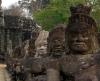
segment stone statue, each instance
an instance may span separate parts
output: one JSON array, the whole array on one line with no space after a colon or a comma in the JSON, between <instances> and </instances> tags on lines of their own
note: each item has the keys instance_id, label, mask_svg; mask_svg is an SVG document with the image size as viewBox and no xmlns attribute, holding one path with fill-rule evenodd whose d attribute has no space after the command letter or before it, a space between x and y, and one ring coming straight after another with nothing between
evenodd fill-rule
<instances>
[{"instance_id":1,"label":"stone statue","mask_svg":"<svg viewBox=\"0 0 100 81\"><path fill-rule=\"evenodd\" d=\"M69 19L67 27L65 31L65 39L66 51L66 55L67 56L63 57L56 62L54 61L53 63L53 61L49 64L50 68L46 70L48 71L50 69L51 71L49 71L48 77L50 77L49 73L50 74L55 74L56 78L52 79L48 78L48 81L99 81L96 75L96 70L95 55L99 50L98 41L96 36L97 32L97 29L96 24L93 18L91 16L90 18L90 13L91 7L82 5L83 4L80 4L75 7L72 7L70 8L71 12L71 17ZM54 69L55 71L56 72L52 72ZM55 67L57 68L54 68Z\"/></svg>"},{"instance_id":2,"label":"stone statue","mask_svg":"<svg viewBox=\"0 0 100 81\"><path fill-rule=\"evenodd\" d=\"M64 35L65 31L64 33L65 29L64 25L60 25L62 24L58 25L57 24L57 28L56 26L51 32L50 30L49 35L47 41L48 42L47 47L47 52L49 56L45 58L37 58L33 60L32 65L31 71L34 75L34 79L37 81L47 81L47 76L49 73L48 71L48 74L46 69L48 68L48 65L51 61L52 63L52 60L58 61L56 60L61 57L62 56L63 56L65 49L64 42L65 42L64 38L65 39Z\"/></svg>"},{"instance_id":3,"label":"stone statue","mask_svg":"<svg viewBox=\"0 0 100 81\"><path fill-rule=\"evenodd\" d=\"M59 68L59 59L64 56L65 56L65 26L62 24L58 24L57 27L56 27L50 32L49 33L48 40L48 44L47 51L49 55L49 60L46 66L47 76L47 81L60 81L60 75L58 71L57 71Z\"/></svg>"},{"instance_id":4,"label":"stone statue","mask_svg":"<svg viewBox=\"0 0 100 81\"><path fill-rule=\"evenodd\" d=\"M50 57L54 58L58 58L62 56L63 54L64 56L65 51L65 47L64 42L65 44L65 26L62 24L58 24L53 30L49 32L48 41L47 51Z\"/></svg>"},{"instance_id":5,"label":"stone statue","mask_svg":"<svg viewBox=\"0 0 100 81\"><path fill-rule=\"evenodd\" d=\"M36 56L34 57L39 58L43 58L48 56L47 53L47 39L49 32L44 30L41 30L37 39L35 42L36 48Z\"/></svg>"},{"instance_id":6,"label":"stone statue","mask_svg":"<svg viewBox=\"0 0 100 81\"><path fill-rule=\"evenodd\" d=\"M86 6L80 5L76 6L78 7L72 7L70 8L72 16L69 18L68 28L67 26L66 31L66 37L65 37L67 41L67 44L69 47L68 46L69 50L70 50L75 53L78 54L76 53L82 54L80 53L84 54L91 53L91 51L94 52L98 49L98 45L96 36L97 32L97 29L95 21L89 16L91 8ZM85 37L81 40L85 42L84 43L83 45L77 45L77 41L79 40L78 37L81 38L82 38L82 35ZM91 37L90 37L91 35L93 36ZM91 34L95 34L93 35Z\"/></svg>"},{"instance_id":7,"label":"stone statue","mask_svg":"<svg viewBox=\"0 0 100 81\"><path fill-rule=\"evenodd\" d=\"M81 5L77 5L79 6L73 7L70 8L72 16L71 14L71 18L70 16L68 26L66 29L65 39L66 41L66 46L68 47L69 51L69 53L66 53L66 59L67 61L68 59L68 63L66 60L66 64L64 65L65 60L63 60L62 66L64 67L62 68L64 71L64 68L69 69L64 72L64 73L68 73L69 75L67 76L72 77L71 79L77 81L89 81L87 80L94 81L98 81L97 78L96 73L95 75L96 70L94 61L94 57L96 52L99 51L98 41L96 37L97 31L96 23L95 22L92 18L92 17L89 16L91 8L87 6ZM70 80L70 78L68 79Z\"/></svg>"}]
</instances>

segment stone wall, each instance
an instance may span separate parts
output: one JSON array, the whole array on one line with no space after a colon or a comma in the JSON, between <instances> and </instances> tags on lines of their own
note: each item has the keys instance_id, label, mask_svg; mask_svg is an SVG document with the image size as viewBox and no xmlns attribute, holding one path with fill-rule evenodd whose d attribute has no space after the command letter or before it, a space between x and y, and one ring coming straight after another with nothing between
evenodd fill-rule
<instances>
[{"instance_id":1,"label":"stone wall","mask_svg":"<svg viewBox=\"0 0 100 81\"><path fill-rule=\"evenodd\" d=\"M20 46L22 43L23 42L31 38L32 33L36 28L36 24L32 19L28 19L24 17L20 17L16 16L5 15L4 18L4 26L0 28L0 31L2 31L0 35L1 36L0 41L3 41L3 44L0 45L1 49L2 49L6 52L11 54L12 50L13 49L17 46Z\"/></svg>"},{"instance_id":2,"label":"stone wall","mask_svg":"<svg viewBox=\"0 0 100 81\"><path fill-rule=\"evenodd\" d=\"M24 17L15 16L5 15L4 18L5 24L5 28L14 29L19 29L25 31L32 31L32 27L33 29L36 25L35 21L31 20L33 19L28 19Z\"/></svg>"}]
</instances>

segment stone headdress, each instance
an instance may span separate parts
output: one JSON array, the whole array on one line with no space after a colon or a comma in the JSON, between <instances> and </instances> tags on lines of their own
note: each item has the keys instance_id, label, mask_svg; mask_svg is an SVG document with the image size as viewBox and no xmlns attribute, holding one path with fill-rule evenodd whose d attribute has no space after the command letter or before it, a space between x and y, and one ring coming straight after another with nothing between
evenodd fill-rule
<instances>
[{"instance_id":1,"label":"stone headdress","mask_svg":"<svg viewBox=\"0 0 100 81\"><path fill-rule=\"evenodd\" d=\"M71 40L68 39L68 37L71 33L71 32L75 31L74 32L76 31L77 32L85 31L91 33L89 34L94 36L92 36L92 40L90 41L94 42L92 44L92 50L96 51L99 47L98 45L98 41L96 37L97 33L97 28L95 20L90 16L91 7L89 6L85 6L81 4L80 4L74 7L70 7L71 15L69 18L68 24L66 29L65 34L66 47L70 46L69 45L68 43L70 42L67 42Z\"/></svg>"},{"instance_id":2,"label":"stone headdress","mask_svg":"<svg viewBox=\"0 0 100 81\"><path fill-rule=\"evenodd\" d=\"M59 24L55 27L49 32L48 41L53 37L58 36L62 36L65 32L65 28L64 24Z\"/></svg>"},{"instance_id":3,"label":"stone headdress","mask_svg":"<svg viewBox=\"0 0 100 81\"><path fill-rule=\"evenodd\" d=\"M89 29L93 34L93 32L97 32L97 29L95 20L91 17L90 16L91 7L89 6L85 6L81 4L80 4L75 7L70 7L71 14L71 18L70 16L69 20L66 31L68 32L68 31L72 29L78 30ZM74 25L79 25L77 24L86 25L84 26L79 26L81 27L73 26Z\"/></svg>"}]
</instances>

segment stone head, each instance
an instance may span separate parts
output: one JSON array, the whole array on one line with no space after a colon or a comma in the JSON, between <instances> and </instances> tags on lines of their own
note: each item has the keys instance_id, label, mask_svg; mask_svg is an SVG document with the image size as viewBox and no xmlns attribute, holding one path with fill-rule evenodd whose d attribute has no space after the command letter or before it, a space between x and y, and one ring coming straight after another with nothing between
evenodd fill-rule
<instances>
[{"instance_id":1,"label":"stone head","mask_svg":"<svg viewBox=\"0 0 100 81\"><path fill-rule=\"evenodd\" d=\"M43 58L48 56L47 51L47 41L48 33L50 32L43 30L41 31L40 31L39 35L36 41L35 40L36 50L36 57L40 57L41 58L42 57Z\"/></svg>"},{"instance_id":2,"label":"stone head","mask_svg":"<svg viewBox=\"0 0 100 81\"><path fill-rule=\"evenodd\" d=\"M49 32L48 41L47 52L48 50L49 55L50 55L54 57L58 57L62 55L63 52L64 54L65 48L64 44L65 46L64 42L65 44L65 26L62 24L57 25L54 29L53 29Z\"/></svg>"},{"instance_id":3,"label":"stone head","mask_svg":"<svg viewBox=\"0 0 100 81\"><path fill-rule=\"evenodd\" d=\"M66 45L70 51L72 51L74 53L78 54L82 54L91 53L92 51L97 49L98 47L96 35L97 33L97 29L96 24L93 18L89 16L89 12L90 10L88 6L79 5L75 7L71 7L71 14L72 14L70 18L69 19L68 25L67 26L65 35Z\"/></svg>"}]
</instances>

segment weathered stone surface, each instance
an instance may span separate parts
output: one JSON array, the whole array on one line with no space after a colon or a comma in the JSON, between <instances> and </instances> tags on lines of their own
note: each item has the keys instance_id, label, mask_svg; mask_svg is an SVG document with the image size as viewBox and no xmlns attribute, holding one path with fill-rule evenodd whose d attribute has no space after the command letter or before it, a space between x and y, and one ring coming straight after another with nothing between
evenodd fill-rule
<instances>
[{"instance_id":1,"label":"weathered stone surface","mask_svg":"<svg viewBox=\"0 0 100 81\"><path fill-rule=\"evenodd\" d=\"M48 41L47 52L49 56L48 55L48 60L46 64L45 64L47 72L46 75L47 73L47 81L60 81L60 73L57 71L60 70L59 61L59 59L65 55L65 26L62 24L58 24L56 27L49 32Z\"/></svg>"},{"instance_id":2,"label":"weathered stone surface","mask_svg":"<svg viewBox=\"0 0 100 81\"><path fill-rule=\"evenodd\" d=\"M35 42L36 48L36 56L35 57L39 58L48 56L47 53L47 41L48 33L50 32L43 30L41 30L37 39Z\"/></svg>"},{"instance_id":3,"label":"weathered stone surface","mask_svg":"<svg viewBox=\"0 0 100 81\"><path fill-rule=\"evenodd\" d=\"M61 66L59 67L61 68L57 69L60 73L62 78L62 81L89 81L87 80L94 81L99 81L97 76L96 73L96 69L95 65L96 65L94 58L95 58L95 53L100 50L99 49L98 43L96 35L97 33L97 29L95 21L89 16L90 10L91 10L90 7L82 5L82 4L79 5L75 7L71 7L71 18L70 16L69 21L67 27L65 31L65 40L66 42L65 43L67 51L66 49L66 55L65 57L61 57L58 61L59 61L59 65L57 66ZM57 63L54 64L54 62L53 61L53 65L57 65L55 64ZM58 74L54 76L59 76ZM53 67L50 68L53 69Z\"/></svg>"},{"instance_id":4,"label":"weathered stone surface","mask_svg":"<svg viewBox=\"0 0 100 81\"><path fill-rule=\"evenodd\" d=\"M12 48L13 50L16 46L20 46L22 43L22 42L27 40L31 38L32 34L33 31L37 29L35 21L31 20L33 19L28 19L23 17L13 16L8 15L4 15L4 16L3 18L3 13L1 9L0 12L2 12L0 18L3 23L3 25L1 25L0 34L0 50L7 52L7 53L13 55L11 54L12 52Z\"/></svg>"},{"instance_id":5,"label":"weathered stone surface","mask_svg":"<svg viewBox=\"0 0 100 81\"><path fill-rule=\"evenodd\" d=\"M14 16L6 15L4 17L6 29L7 28L17 29L15 28L19 29L33 31L31 29L36 27L36 25L35 21L31 20L33 19L28 19L24 17Z\"/></svg>"},{"instance_id":6,"label":"weathered stone surface","mask_svg":"<svg viewBox=\"0 0 100 81\"><path fill-rule=\"evenodd\" d=\"M21 59L29 57L35 57L36 53L36 51L35 42L38 36L38 32L33 32L32 35L33 37L30 39L25 41L20 45L16 46L13 50L13 55L12 56L13 58L17 58Z\"/></svg>"},{"instance_id":7,"label":"weathered stone surface","mask_svg":"<svg viewBox=\"0 0 100 81\"><path fill-rule=\"evenodd\" d=\"M58 58L59 56L60 55L57 56L56 54L57 50L56 53L54 50L53 54L54 52L57 57L54 56L55 55L50 55L52 54L52 51L47 51L49 52L47 53L51 52L50 53L49 55L51 56L49 56L45 58L35 58L29 57L23 60L25 61L23 62L26 68L27 67L29 70L31 75L35 75L32 77L30 77L34 80L41 81L42 80L46 81L48 80L46 79L51 77L47 77L47 71L46 73L47 70L45 69L50 68L49 65L51 61L52 63L52 58L54 60ZM64 49L65 50L63 46L64 46L64 36L62 37L60 36L64 35L64 33L65 29L63 25L58 25L57 27L52 30L49 34L50 37L48 39L48 43L51 44L53 43L54 38L57 38L55 40L55 44L58 45L59 48L61 44L61 50L59 50L60 54L62 51L62 53L61 57L64 53ZM59 35L55 35L55 34L59 32ZM54 66L55 69L57 66L52 65ZM57 75L59 72L56 73ZM51 42L51 37L52 39L52 40ZM51 49L51 47L48 48ZM52 35L50 34L52 33ZM52 37L50 36L54 36ZM54 71L56 72L56 70ZM57 76L53 76L55 77ZM49 72L49 69L48 70ZM49 73L48 74L49 76ZM54 74L55 75L55 72Z\"/></svg>"},{"instance_id":8,"label":"weathered stone surface","mask_svg":"<svg viewBox=\"0 0 100 81\"><path fill-rule=\"evenodd\" d=\"M63 67L63 72L68 73L72 76L73 76L74 80L77 81L89 81L87 80L96 81L97 79L97 77L95 73L96 72L96 68L95 66L96 64L94 62L94 57L96 52L100 50L97 48L99 48L97 39L96 35L97 33L97 29L96 24L94 20L89 15L91 8L87 6L81 5L77 5L79 6L74 7L74 10L71 10L72 15L71 16L69 19L69 21L68 25L66 29L66 35L65 33L66 37L65 39L66 41L66 46L68 46L69 52L70 53L67 53L66 57L66 61L64 61L61 63ZM65 71L65 67L67 68ZM65 58L61 59L64 60L64 59Z\"/></svg>"},{"instance_id":9,"label":"weathered stone surface","mask_svg":"<svg viewBox=\"0 0 100 81\"><path fill-rule=\"evenodd\" d=\"M13 51L12 57L15 58L21 58L25 56L24 53L22 55L21 50L22 50L21 46L19 46L15 47L15 49Z\"/></svg>"},{"instance_id":10,"label":"weathered stone surface","mask_svg":"<svg viewBox=\"0 0 100 81\"><path fill-rule=\"evenodd\" d=\"M0 0L0 52L4 52L4 29L2 29L4 26L4 16L3 11L1 6L2 0Z\"/></svg>"},{"instance_id":11,"label":"weathered stone surface","mask_svg":"<svg viewBox=\"0 0 100 81\"><path fill-rule=\"evenodd\" d=\"M47 51L50 57L51 56L51 57L55 57L56 59L57 57L61 57L62 55L64 55L65 52L65 26L62 24L57 25L52 31L49 32L49 36L48 36L48 47L47 47ZM56 56L58 56L56 57Z\"/></svg>"},{"instance_id":12,"label":"weathered stone surface","mask_svg":"<svg viewBox=\"0 0 100 81\"><path fill-rule=\"evenodd\" d=\"M98 41L100 46L100 32L98 32L97 35Z\"/></svg>"},{"instance_id":13,"label":"weathered stone surface","mask_svg":"<svg viewBox=\"0 0 100 81\"><path fill-rule=\"evenodd\" d=\"M28 81L32 80L39 81L79 81L99 81L100 73L99 74L100 69L98 68L100 68L99 47L97 37L96 38L97 33L97 29L96 24L94 20L90 15L91 8L87 6L81 4L75 7L71 7L71 16L69 19L68 24L66 30L64 26L64 25L61 24L59 25L49 32L49 35L46 34L47 36L43 37L41 36L45 35L45 34L40 32L40 35L39 34L38 32L33 32L32 34L32 38L29 40L28 40L21 45L15 48L14 52L15 58L10 60L13 62L8 61L12 64L11 66L16 63L15 57L18 61L17 62L22 64L20 65L24 66L24 68L27 73L27 79ZM46 38L48 43L47 46L47 53L48 57L44 58L34 58L39 55L39 54L36 55L36 48L37 46L37 52L39 52L40 49L38 49L43 44L45 44L45 42ZM18 30L21 30L22 27L24 32L25 30L26 32L28 24L30 23L26 24L24 29L23 24L19 24L21 25L21 28L19 27L18 26ZM40 50L40 53L44 54L45 52L42 53ZM40 36L38 39L37 40L38 35ZM44 39L41 42L40 40ZM36 42L36 47L35 48L35 44ZM14 26L12 23L12 27ZM11 29L13 28L9 27L7 28L11 28ZM45 56L41 56L41 55L39 56L43 57ZM65 47L66 44L66 49ZM65 53L66 51L66 55Z\"/></svg>"},{"instance_id":14,"label":"weathered stone surface","mask_svg":"<svg viewBox=\"0 0 100 81\"><path fill-rule=\"evenodd\" d=\"M1 8L2 0L0 0L0 10Z\"/></svg>"}]
</instances>

